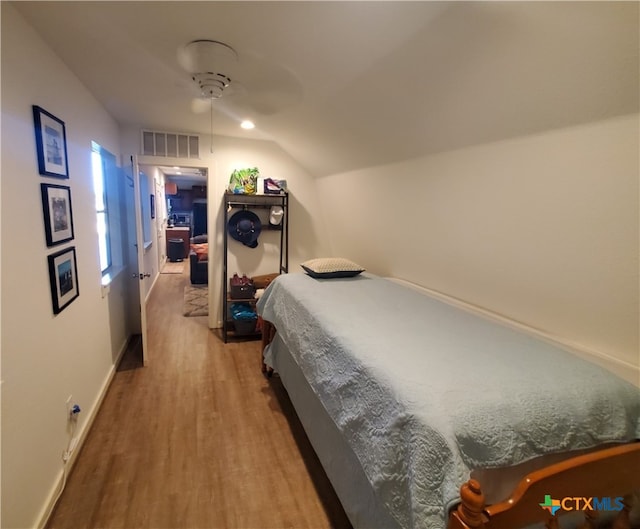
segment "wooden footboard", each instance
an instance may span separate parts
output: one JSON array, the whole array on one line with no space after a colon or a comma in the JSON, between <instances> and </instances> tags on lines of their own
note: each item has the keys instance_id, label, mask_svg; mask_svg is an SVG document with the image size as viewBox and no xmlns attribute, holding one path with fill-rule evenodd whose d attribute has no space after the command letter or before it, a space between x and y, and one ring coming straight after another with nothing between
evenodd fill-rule
<instances>
[{"instance_id":1,"label":"wooden footboard","mask_svg":"<svg viewBox=\"0 0 640 529\"><path fill-rule=\"evenodd\" d=\"M544 522L548 529L558 529L558 517L573 511L583 511L586 519L580 529L596 528L601 511L616 511L615 520L611 528L616 529L631 529L630 512L633 506L633 496L640 491L640 441L572 458L529 474L518 485L508 500L489 506L485 505L481 485L475 480L470 480L461 487L461 503L450 516L449 529L516 529L538 522Z\"/></svg>"}]
</instances>

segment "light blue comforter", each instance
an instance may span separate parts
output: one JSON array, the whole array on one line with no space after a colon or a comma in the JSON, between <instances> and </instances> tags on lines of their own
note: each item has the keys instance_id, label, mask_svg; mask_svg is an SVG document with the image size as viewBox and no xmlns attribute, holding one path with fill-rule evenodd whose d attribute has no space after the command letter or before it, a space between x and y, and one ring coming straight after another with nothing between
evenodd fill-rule
<instances>
[{"instance_id":1,"label":"light blue comforter","mask_svg":"<svg viewBox=\"0 0 640 529\"><path fill-rule=\"evenodd\" d=\"M317 280L303 274L288 274L273 282L258 303L258 313L275 325L280 336L307 377L308 382L356 454L378 498L402 527L445 528L446 509L459 499L459 488L472 469L510 466L544 454L591 447L610 441L625 441L640 437L640 390L604 370L547 343L446 304L387 280L366 274L348 279Z\"/></svg>"}]
</instances>

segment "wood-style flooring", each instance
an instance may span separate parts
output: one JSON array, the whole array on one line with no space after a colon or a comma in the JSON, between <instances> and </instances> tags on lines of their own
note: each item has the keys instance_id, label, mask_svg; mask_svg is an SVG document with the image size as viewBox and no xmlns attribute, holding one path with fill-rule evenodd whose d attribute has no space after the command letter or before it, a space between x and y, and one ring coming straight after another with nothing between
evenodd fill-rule
<instances>
[{"instance_id":1,"label":"wood-style flooring","mask_svg":"<svg viewBox=\"0 0 640 529\"><path fill-rule=\"evenodd\" d=\"M127 368L117 371L60 500L47 525L51 529L108 528L168 528L349 528L350 524L307 439L288 398L277 377L267 381L260 371L259 341L223 344L217 333L207 328L207 317L182 317L182 292L189 279L185 269L185 274L160 274L148 305L149 365L137 368L128 358Z\"/></svg>"}]
</instances>

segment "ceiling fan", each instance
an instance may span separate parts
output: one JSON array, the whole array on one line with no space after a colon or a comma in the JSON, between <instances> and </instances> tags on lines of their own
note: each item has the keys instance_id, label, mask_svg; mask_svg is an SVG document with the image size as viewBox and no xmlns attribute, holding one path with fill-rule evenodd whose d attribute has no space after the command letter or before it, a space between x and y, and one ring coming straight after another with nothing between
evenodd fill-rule
<instances>
[{"instance_id":1,"label":"ceiling fan","mask_svg":"<svg viewBox=\"0 0 640 529\"><path fill-rule=\"evenodd\" d=\"M196 39L178 49L178 63L190 75L192 82L191 88L194 92L191 107L193 112L202 113L210 109L213 117L213 107L239 119L247 114L273 115L299 102L302 96L302 89L300 83L290 71L281 66L248 54L241 56L230 46L218 41L207 39Z\"/></svg>"}]
</instances>

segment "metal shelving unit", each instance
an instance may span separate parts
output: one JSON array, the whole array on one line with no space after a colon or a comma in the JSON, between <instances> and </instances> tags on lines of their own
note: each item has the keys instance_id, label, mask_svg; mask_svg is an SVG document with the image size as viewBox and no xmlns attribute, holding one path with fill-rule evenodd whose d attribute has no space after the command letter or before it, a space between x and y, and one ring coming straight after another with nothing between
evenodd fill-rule
<instances>
[{"instance_id":1,"label":"metal shelving unit","mask_svg":"<svg viewBox=\"0 0 640 529\"><path fill-rule=\"evenodd\" d=\"M230 296L228 264L228 249L229 237L227 228L229 219L237 210L269 210L274 206L281 206L283 210L282 220L278 226L272 226L261 217L262 231L279 231L279 258L278 273L288 273L289 249L289 227L288 192L277 194L264 194L246 195L225 193L224 198L223 271L223 301L222 314L223 326L222 333L224 342L227 343L229 339L261 339L260 331L248 334L236 334L234 323L229 314L228 309L230 304L236 302L247 302L255 305L256 299L234 299Z\"/></svg>"}]
</instances>

